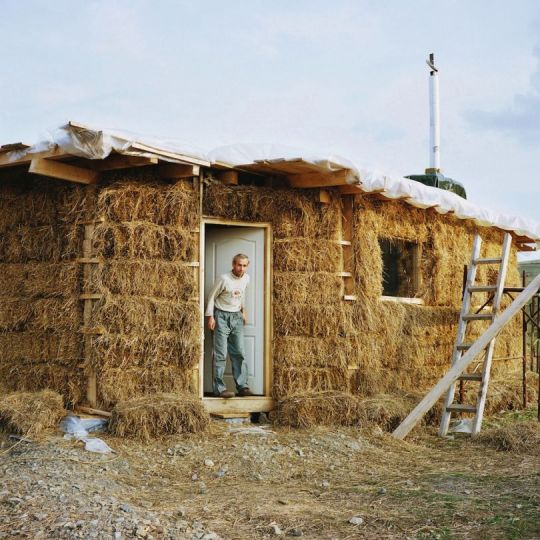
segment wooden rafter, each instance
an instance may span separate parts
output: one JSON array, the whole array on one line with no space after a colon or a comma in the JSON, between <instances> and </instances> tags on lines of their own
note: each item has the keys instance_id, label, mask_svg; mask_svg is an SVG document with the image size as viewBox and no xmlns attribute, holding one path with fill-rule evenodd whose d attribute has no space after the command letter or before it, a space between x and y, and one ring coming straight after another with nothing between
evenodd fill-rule
<instances>
[{"instance_id":1,"label":"wooden rafter","mask_svg":"<svg viewBox=\"0 0 540 540\"><path fill-rule=\"evenodd\" d=\"M96 183L100 176L99 172L60 162L48 159L34 158L31 162L28 172L31 173L83 184L91 184Z\"/></svg>"},{"instance_id":2,"label":"wooden rafter","mask_svg":"<svg viewBox=\"0 0 540 540\"><path fill-rule=\"evenodd\" d=\"M296 174L288 175L287 178L291 186L297 188L307 188L324 187L346 185L353 183L356 178L353 172L349 170L345 169L328 174L314 173Z\"/></svg>"}]
</instances>

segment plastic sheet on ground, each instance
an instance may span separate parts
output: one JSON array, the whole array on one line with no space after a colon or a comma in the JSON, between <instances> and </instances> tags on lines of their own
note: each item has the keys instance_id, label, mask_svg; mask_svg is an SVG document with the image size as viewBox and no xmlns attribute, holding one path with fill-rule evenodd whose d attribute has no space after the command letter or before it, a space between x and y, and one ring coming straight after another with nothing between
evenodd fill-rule
<instances>
[{"instance_id":1,"label":"plastic sheet on ground","mask_svg":"<svg viewBox=\"0 0 540 540\"><path fill-rule=\"evenodd\" d=\"M110 453L115 452L103 440L90 436L90 433L104 430L108 420L97 418L83 418L73 415L69 415L62 419L59 426L61 430L65 433L64 438L72 440L82 441L85 445L85 450L97 453Z\"/></svg>"}]
</instances>

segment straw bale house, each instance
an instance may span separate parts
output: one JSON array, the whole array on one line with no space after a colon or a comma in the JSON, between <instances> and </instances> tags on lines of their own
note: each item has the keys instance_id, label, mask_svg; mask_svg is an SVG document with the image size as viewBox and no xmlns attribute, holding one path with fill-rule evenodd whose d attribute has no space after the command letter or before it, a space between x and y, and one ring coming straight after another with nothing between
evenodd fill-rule
<instances>
[{"instance_id":1,"label":"straw bale house","mask_svg":"<svg viewBox=\"0 0 540 540\"><path fill-rule=\"evenodd\" d=\"M33 147L18 144L2 146L0 155L0 386L7 390L55 389L71 404L86 402L106 409L125 397L160 391L188 390L199 395L210 411L267 411L283 396L306 391L338 390L369 396L380 394L413 394L429 388L449 365L461 299L463 268L468 262L474 233L482 232L486 255L498 255L505 229L515 237L508 284L520 285L516 253L540 239L539 227L491 217L457 196L407 180L364 174L344 160L277 155L267 148L245 160L246 147L204 156L116 133L95 130L72 122L58 131L52 140ZM250 385L258 396L224 401L204 394L211 388L211 358L203 321L204 292L217 274L229 269L231 254L246 251L251 257L252 284L247 301L250 322L245 331L250 370ZM509 325L497 342L495 380L505 378L519 363L520 325ZM492 282L495 276L483 268L479 281Z\"/></svg>"}]
</instances>

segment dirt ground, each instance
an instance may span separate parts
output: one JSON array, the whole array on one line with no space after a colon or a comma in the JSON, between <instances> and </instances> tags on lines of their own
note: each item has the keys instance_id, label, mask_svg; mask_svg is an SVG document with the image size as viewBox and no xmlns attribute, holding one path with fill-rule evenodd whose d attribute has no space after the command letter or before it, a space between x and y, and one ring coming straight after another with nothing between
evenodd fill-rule
<instances>
[{"instance_id":1,"label":"dirt ground","mask_svg":"<svg viewBox=\"0 0 540 540\"><path fill-rule=\"evenodd\" d=\"M80 443L64 440L60 433L50 434L41 442L18 442L4 437L0 446L0 538L37 538L256 539L301 536L315 539L388 538L429 539L477 538L481 539L540 538L540 454L537 448L518 453L499 451L460 434L453 439L438 439L433 428L422 428L413 432L406 442L398 442L374 425L360 430L349 428L294 430L259 424L232 424L217 420L206 435L178 436L147 445L99 434L117 453L112 455L89 454ZM528 414L512 413L487 421L486 429L499 423L510 424L533 416L531 410Z\"/></svg>"}]
</instances>

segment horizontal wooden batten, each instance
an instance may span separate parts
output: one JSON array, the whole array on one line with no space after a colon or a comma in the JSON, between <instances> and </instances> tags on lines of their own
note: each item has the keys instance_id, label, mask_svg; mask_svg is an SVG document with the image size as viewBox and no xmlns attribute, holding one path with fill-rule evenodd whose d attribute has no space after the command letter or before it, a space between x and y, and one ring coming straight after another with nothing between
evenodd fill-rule
<instances>
[{"instance_id":1,"label":"horizontal wooden batten","mask_svg":"<svg viewBox=\"0 0 540 540\"><path fill-rule=\"evenodd\" d=\"M161 163L158 168L158 172L161 178L167 178L174 179L185 178L189 178L199 176L200 172L200 165L173 163Z\"/></svg>"},{"instance_id":2,"label":"horizontal wooden batten","mask_svg":"<svg viewBox=\"0 0 540 540\"><path fill-rule=\"evenodd\" d=\"M231 398L227 399L223 398L205 397L203 399L203 404L209 413L231 414L251 412L267 412L273 410L275 407L275 400L269 397L260 396L252 396L254 397Z\"/></svg>"},{"instance_id":3,"label":"horizontal wooden batten","mask_svg":"<svg viewBox=\"0 0 540 540\"><path fill-rule=\"evenodd\" d=\"M131 168L137 167L157 165L160 160L156 157L151 157L133 156L118 154L113 154L102 160L88 160L90 166L96 170L101 171L106 171Z\"/></svg>"},{"instance_id":4,"label":"horizontal wooden batten","mask_svg":"<svg viewBox=\"0 0 540 540\"><path fill-rule=\"evenodd\" d=\"M30 161L29 173L40 175L82 184L92 184L97 182L100 176L99 172L92 170L49 159L35 158Z\"/></svg>"},{"instance_id":5,"label":"horizontal wooden batten","mask_svg":"<svg viewBox=\"0 0 540 540\"><path fill-rule=\"evenodd\" d=\"M325 187L345 185L353 183L357 179L351 170L344 169L336 172L324 174L322 173L309 173L288 175L287 178L291 187L302 188L306 188Z\"/></svg>"},{"instance_id":6,"label":"horizontal wooden batten","mask_svg":"<svg viewBox=\"0 0 540 540\"><path fill-rule=\"evenodd\" d=\"M97 327L93 328L89 327L90 328L84 328L84 327L79 330L79 334L80 333L87 335L102 335L106 333L105 329L102 327Z\"/></svg>"},{"instance_id":7,"label":"horizontal wooden batten","mask_svg":"<svg viewBox=\"0 0 540 540\"><path fill-rule=\"evenodd\" d=\"M355 301L359 298L355 295L343 295L343 300L346 301Z\"/></svg>"},{"instance_id":8,"label":"horizontal wooden batten","mask_svg":"<svg viewBox=\"0 0 540 540\"><path fill-rule=\"evenodd\" d=\"M418 305L424 305L424 300L421 298L398 297L388 296L381 296L380 299L382 301L398 303Z\"/></svg>"},{"instance_id":9,"label":"horizontal wooden batten","mask_svg":"<svg viewBox=\"0 0 540 540\"><path fill-rule=\"evenodd\" d=\"M103 296L102 294L98 293L84 293L79 295L79 299L82 300L98 300L102 298Z\"/></svg>"},{"instance_id":10,"label":"horizontal wooden batten","mask_svg":"<svg viewBox=\"0 0 540 540\"><path fill-rule=\"evenodd\" d=\"M100 258L83 257L75 260L75 262L82 264L104 264L104 260Z\"/></svg>"}]
</instances>

